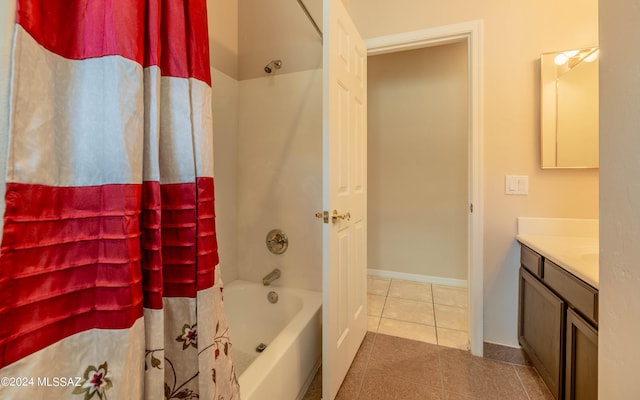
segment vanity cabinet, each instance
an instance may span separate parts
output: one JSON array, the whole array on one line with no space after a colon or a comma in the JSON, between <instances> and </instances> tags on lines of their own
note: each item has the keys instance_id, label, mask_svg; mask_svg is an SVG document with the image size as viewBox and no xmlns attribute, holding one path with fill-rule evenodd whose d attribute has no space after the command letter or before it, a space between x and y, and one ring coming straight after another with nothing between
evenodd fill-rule
<instances>
[{"instance_id":1,"label":"vanity cabinet","mask_svg":"<svg viewBox=\"0 0 640 400\"><path fill-rule=\"evenodd\" d=\"M597 330L576 313L572 308L567 309L566 332L565 400L597 400L598 364L598 334Z\"/></svg>"},{"instance_id":2,"label":"vanity cabinet","mask_svg":"<svg viewBox=\"0 0 640 400\"><path fill-rule=\"evenodd\" d=\"M565 302L544 285L525 269L520 268L520 283L519 318L518 335L520 344L556 399L559 399L562 386L563 368L562 355L564 351L565 307Z\"/></svg>"},{"instance_id":3,"label":"vanity cabinet","mask_svg":"<svg viewBox=\"0 0 640 400\"><path fill-rule=\"evenodd\" d=\"M598 291L562 268L534 251L523 245L521 249L521 264L519 276L518 338L522 347L556 399L561 400L586 400L597 399L597 353Z\"/></svg>"}]
</instances>

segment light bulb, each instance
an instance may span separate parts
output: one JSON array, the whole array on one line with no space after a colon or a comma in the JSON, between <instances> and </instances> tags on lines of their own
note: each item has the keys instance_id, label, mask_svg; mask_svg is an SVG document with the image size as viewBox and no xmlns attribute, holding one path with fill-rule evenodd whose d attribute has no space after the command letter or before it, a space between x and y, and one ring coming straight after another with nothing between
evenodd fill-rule
<instances>
[{"instance_id":1,"label":"light bulb","mask_svg":"<svg viewBox=\"0 0 640 400\"><path fill-rule=\"evenodd\" d=\"M559 66L564 65L568 60L569 59L566 54L562 53L561 53L557 55L556 56L554 59L554 63Z\"/></svg>"},{"instance_id":2,"label":"light bulb","mask_svg":"<svg viewBox=\"0 0 640 400\"><path fill-rule=\"evenodd\" d=\"M566 55L567 58L570 58L578 54L579 50L575 49L577 50L572 50L566 51L562 54Z\"/></svg>"}]
</instances>

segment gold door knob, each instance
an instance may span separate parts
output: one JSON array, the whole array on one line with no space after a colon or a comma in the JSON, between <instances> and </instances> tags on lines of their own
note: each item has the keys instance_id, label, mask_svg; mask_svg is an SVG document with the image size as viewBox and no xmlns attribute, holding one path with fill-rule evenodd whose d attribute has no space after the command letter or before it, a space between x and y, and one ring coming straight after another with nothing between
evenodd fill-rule
<instances>
[{"instance_id":1,"label":"gold door knob","mask_svg":"<svg viewBox=\"0 0 640 400\"><path fill-rule=\"evenodd\" d=\"M333 210L332 217L332 222L335 223L339 220L342 220L349 221L351 216L349 212L348 212L344 214L339 214L337 210Z\"/></svg>"}]
</instances>

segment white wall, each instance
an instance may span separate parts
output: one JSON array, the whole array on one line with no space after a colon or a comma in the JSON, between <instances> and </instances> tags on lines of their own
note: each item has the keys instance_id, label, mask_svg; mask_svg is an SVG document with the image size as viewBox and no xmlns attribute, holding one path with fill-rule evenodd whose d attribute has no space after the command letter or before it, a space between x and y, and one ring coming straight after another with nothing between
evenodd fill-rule
<instances>
[{"instance_id":1,"label":"white wall","mask_svg":"<svg viewBox=\"0 0 640 400\"><path fill-rule=\"evenodd\" d=\"M211 72L212 76L212 108L214 143L214 170L216 221L216 228L222 277L223 283L237 279L237 199L236 195L237 165L238 101L237 69L238 65L238 0L207 0L209 32Z\"/></svg>"},{"instance_id":2,"label":"white wall","mask_svg":"<svg viewBox=\"0 0 640 400\"><path fill-rule=\"evenodd\" d=\"M321 222L313 215L322 208L322 71L318 69L287 74L277 73L265 77L239 81L239 117L237 186L238 214L238 275L240 279L259 281L276 266L282 270L282 276L277 284L318 291L322 290ZM283 255L275 255L269 252L265 244L266 233L275 228L283 229L289 238L289 248Z\"/></svg>"},{"instance_id":3,"label":"white wall","mask_svg":"<svg viewBox=\"0 0 640 400\"><path fill-rule=\"evenodd\" d=\"M640 293L640 162L640 47L630 45L634 38L640 37L640 0L608 0L600 2L600 33L601 47L600 80L600 154L601 158L600 225L600 308L599 331L599 399L637 399L640 392L640 381L637 374L640 369L640 347L637 342L640 329Z\"/></svg>"},{"instance_id":4,"label":"white wall","mask_svg":"<svg viewBox=\"0 0 640 400\"><path fill-rule=\"evenodd\" d=\"M501 0L429 2L414 0L380 1L350 0L350 12L364 39L476 20L483 20L483 59L484 209L484 335L486 341L517 346L517 272L519 264L519 247L514 239L516 232L516 217L523 216L598 218L598 170L541 170L540 165L539 110L539 58L541 53L598 45L598 0L527 0L507 2ZM529 175L529 196L508 196L503 193L506 174Z\"/></svg>"},{"instance_id":5,"label":"white wall","mask_svg":"<svg viewBox=\"0 0 640 400\"><path fill-rule=\"evenodd\" d=\"M468 231L468 151L467 42L458 43L368 57L368 268L467 281Z\"/></svg>"},{"instance_id":6,"label":"white wall","mask_svg":"<svg viewBox=\"0 0 640 400\"><path fill-rule=\"evenodd\" d=\"M216 218L216 229L219 249L220 265L223 283L237 279L237 198L236 194L237 172L238 99L238 82L231 77L212 67L212 94L214 149L214 174Z\"/></svg>"}]
</instances>

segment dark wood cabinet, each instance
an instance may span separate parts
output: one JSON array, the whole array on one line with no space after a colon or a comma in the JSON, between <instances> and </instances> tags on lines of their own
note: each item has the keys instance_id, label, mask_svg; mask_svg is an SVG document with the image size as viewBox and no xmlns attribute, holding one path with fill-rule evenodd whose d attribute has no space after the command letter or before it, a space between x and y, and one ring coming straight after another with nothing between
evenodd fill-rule
<instances>
[{"instance_id":1,"label":"dark wood cabinet","mask_svg":"<svg viewBox=\"0 0 640 400\"><path fill-rule=\"evenodd\" d=\"M555 398L560 400L562 391L564 337L565 315L565 302L556 295L525 269L521 267L520 274L519 324L518 329L519 342Z\"/></svg>"},{"instance_id":2,"label":"dark wood cabinet","mask_svg":"<svg viewBox=\"0 0 640 400\"><path fill-rule=\"evenodd\" d=\"M565 400L597 400L598 362L598 331L572 309L567 309L566 330L565 393Z\"/></svg>"},{"instance_id":3,"label":"dark wood cabinet","mask_svg":"<svg viewBox=\"0 0 640 400\"><path fill-rule=\"evenodd\" d=\"M556 399L561 400L597 400L598 360L598 291L551 261L523 245L521 252L521 267L519 273L518 339L522 347Z\"/></svg>"},{"instance_id":4,"label":"dark wood cabinet","mask_svg":"<svg viewBox=\"0 0 640 400\"><path fill-rule=\"evenodd\" d=\"M537 277L542 278L543 263L543 259L541 255L526 247L527 246L521 246L521 255L520 259L521 263L521 266L525 268L531 273Z\"/></svg>"},{"instance_id":5,"label":"dark wood cabinet","mask_svg":"<svg viewBox=\"0 0 640 400\"><path fill-rule=\"evenodd\" d=\"M592 287L580 280L551 261L544 259L544 270L543 282L551 289L567 301L576 310L586 318L591 323L597 326L598 316L598 290Z\"/></svg>"}]
</instances>

